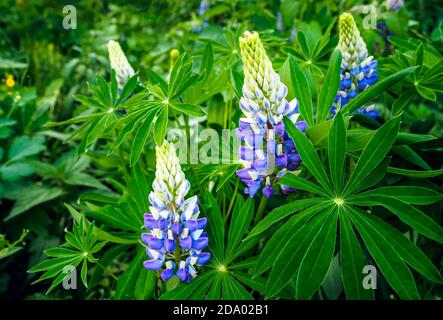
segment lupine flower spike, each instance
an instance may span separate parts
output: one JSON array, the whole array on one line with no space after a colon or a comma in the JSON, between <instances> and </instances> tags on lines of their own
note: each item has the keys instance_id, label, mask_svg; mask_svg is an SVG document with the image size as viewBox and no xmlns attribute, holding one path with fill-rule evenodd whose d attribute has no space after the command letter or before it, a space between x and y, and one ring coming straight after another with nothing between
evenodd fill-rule
<instances>
[{"instance_id":1,"label":"lupine flower spike","mask_svg":"<svg viewBox=\"0 0 443 320\"><path fill-rule=\"evenodd\" d=\"M155 177L153 184L153 190L148 197L151 204L150 213L144 214L144 226L151 232L141 234L142 241L147 247L147 254L151 260L144 261L144 267L149 270L156 271L162 269L161 277L165 282L175 275L183 282L188 282L197 276L196 266L204 265L209 262L211 256L209 252L202 252L208 246L208 238L204 230L207 222L207 218L199 218L198 197L194 196L185 200L186 195L190 188L190 183L185 177L172 143L164 142L161 147L156 147L156 155L157 159Z\"/></svg>"},{"instance_id":2,"label":"lupine flower spike","mask_svg":"<svg viewBox=\"0 0 443 320\"><path fill-rule=\"evenodd\" d=\"M275 72L256 31L252 33L246 31L240 39L241 56L244 66L244 75L243 96L240 100L240 108L246 117L240 119L239 127L236 132L237 136L241 141L242 145L239 150L239 156L244 168L237 171L237 175L246 185L245 192L252 198L261 187L264 196L269 197L274 194L274 182L287 171L293 171L298 168L301 160L293 142L286 133L282 119L285 115L294 122L300 130L305 131L306 125L305 121L296 122L299 116L297 99L290 102L286 101L287 88L280 80L279 75ZM286 194L295 190L281 185L281 190Z\"/></svg>"},{"instance_id":3,"label":"lupine flower spike","mask_svg":"<svg viewBox=\"0 0 443 320\"><path fill-rule=\"evenodd\" d=\"M118 85L118 89L120 92L126 83L135 73L132 67L129 63L119 43L112 40L107 43L109 57L112 69L115 71Z\"/></svg>"},{"instance_id":4,"label":"lupine flower spike","mask_svg":"<svg viewBox=\"0 0 443 320\"><path fill-rule=\"evenodd\" d=\"M338 47L341 51L342 55L342 59L340 80L340 86L331 111L334 115L337 111L337 107L342 107L361 92L365 90L376 82L378 79L376 72L377 61L373 60L373 56L368 56L368 51L365 43L360 34L353 17L350 13L344 13L340 16L339 23L339 42ZM378 117L378 111L372 106L359 108L357 112L360 112L374 118Z\"/></svg>"},{"instance_id":5,"label":"lupine flower spike","mask_svg":"<svg viewBox=\"0 0 443 320\"><path fill-rule=\"evenodd\" d=\"M402 0L386 0L385 5L386 3L386 6L389 10L396 11L400 8L404 6L404 1Z\"/></svg>"},{"instance_id":6,"label":"lupine flower spike","mask_svg":"<svg viewBox=\"0 0 443 320\"><path fill-rule=\"evenodd\" d=\"M202 17L210 7L209 1L207 0L201 0L199 7L198 14L199 17ZM204 27L205 27L208 25L208 21L210 21L206 18L203 19L203 24L196 27L195 30L195 31L199 33L203 31Z\"/></svg>"}]
</instances>

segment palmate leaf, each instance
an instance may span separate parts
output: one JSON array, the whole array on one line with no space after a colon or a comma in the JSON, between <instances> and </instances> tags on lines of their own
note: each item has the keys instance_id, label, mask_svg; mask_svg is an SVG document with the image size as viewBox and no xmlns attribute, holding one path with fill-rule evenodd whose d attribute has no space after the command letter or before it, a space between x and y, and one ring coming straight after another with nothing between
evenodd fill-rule
<instances>
[{"instance_id":1,"label":"palmate leaf","mask_svg":"<svg viewBox=\"0 0 443 320\"><path fill-rule=\"evenodd\" d=\"M366 195L352 197L349 201L354 204L365 206L378 205L383 206L399 217L400 220L409 225L425 236L438 242L443 244L443 228L425 214L416 208L393 197L385 195L371 195L366 194Z\"/></svg>"},{"instance_id":2,"label":"palmate leaf","mask_svg":"<svg viewBox=\"0 0 443 320\"><path fill-rule=\"evenodd\" d=\"M415 282L410 271L401 257L393 247L389 239L387 238L376 229L371 226L367 221L361 217L362 213L351 207L346 207L346 212L350 217L364 241L368 249L384 276L387 281L402 299L420 299L420 296L417 290Z\"/></svg>"},{"instance_id":3,"label":"palmate leaf","mask_svg":"<svg viewBox=\"0 0 443 320\"><path fill-rule=\"evenodd\" d=\"M441 284L442 280L440 273L437 269L421 250L397 230L387 223L372 214L359 210L361 217L365 219L367 223L371 225L373 229L378 230L384 237L388 239L391 244L401 258L412 267L428 279L434 282Z\"/></svg>"},{"instance_id":4,"label":"palmate leaf","mask_svg":"<svg viewBox=\"0 0 443 320\"><path fill-rule=\"evenodd\" d=\"M415 230L438 242L442 241L443 229L434 221L410 204L427 205L441 200L443 195L428 188L409 186L387 186L371 190L370 188L379 183L390 169L389 165L390 159L387 155L395 143L402 144L421 138L402 133L398 134L400 118L395 117L387 122L375 132L369 131L362 148L363 151L359 157L351 152L347 153L358 161L344 189L342 183L346 152L349 151L346 126L340 112L329 125L324 128L329 129L328 159L332 185L334 192L328 192L322 176L320 159L313 147L302 140L303 134L297 131L289 121L284 122L288 133L295 142L303 160L309 160L305 165L306 169L320 182L320 186L300 176L287 174L281 178L280 183L311 192L320 196L329 207L309 219L302 225L297 225L294 217L276 231L267 243L260 256L256 268L256 274L261 274L272 266L265 293L267 298L279 295L279 291L289 283L295 289L297 298L310 299L320 285L328 270L329 264L334 253L333 248L336 232L321 231L326 224L325 211L337 212L340 226L340 258L343 283L347 299L372 299L375 293L364 289L362 283L363 279L362 270L367 261L353 227L356 227L370 253L388 282L401 298L420 298L414 280L405 262L427 278L440 284L441 280L439 272L419 249L387 223L371 220L378 219L355 206L383 206L392 212ZM302 267L303 257L319 264L309 263ZM431 171L426 176L437 176L436 171ZM296 233L291 232L291 224L296 225ZM302 279L310 279L309 284L302 283ZM398 262L400 265L398 274L395 267ZM323 221L319 222L320 217L323 213ZM404 277L405 283L400 283ZM309 211L312 207L304 210Z\"/></svg>"},{"instance_id":5,"label":"palmate leaf","mask_svg":"<svg viewBox=\"0 0 443 320\"><path fill-rule=\"evenodd\" d=\"M296 299L310 299L322 282L326 275L333 257L335 246L338 215L338 207L334 207L334 209L327 219L324 224L310 244L305 253L301 261L299 269L297 272L295 284L296 290Z\"/></svg>"},{"instance_id":6,"label":"palmate leaf","mask_svg":"<svg viewBox=\"0 0 443 320\"><path fill-rule=\"evenodd\" d=\"M237 201L236 201L230 223L226 251L226 260L230 263L230 258L234 255L236 250L249 226L251 224L254 212L254 205L251 197L245 202L243 203L239 200L243 198L239 195Z\"/></svg>"},{"instance_id":7,"label":"palmate leaf","mask_svg":"<svg viewBox=\"0 0 443 320\"><path fill-rule=\"evenodd\" d=\"M274 264L268 279L266 289L265 296L269 298L273 297L285 287L291 279L295 272L297 272L303 257L315 237L320 231L334 208L330 207L318 213L307 223L290 236L288 240L277 257Z\"/></svg>"},{"instance_id":8,"label":"palmate leaf","mask_svg":"<svg viewBox=\"0 0 443 320\"><path fill-rule=\"evenodd\" d=\"M343 284L347 300L348 299L357 300L365 300L374 298L374 294L373 290L368 290L363 287L362 274L363 267L368 264L351 224L347 215L341 207L339 209L340 233L340 259L342 271L342 276Z\"/></svg>"},{"instance_id":9,"label":"palmate leaf","mask_svg":"<svg viewBox=\"0 0 443 320\"><path fill-rule=\"evenodd\" d=\"M349 195L354 190L356 183L361 181L367 177L378 165L383 159L389 151L393 144L397 136L400 124L400 117L395 117L384 124L371 139L363 151L351 175L345 188L345 195Z\"/></svg>"},{"instance_id":10,"label":"palmate leaf","mask_svg":"<svg viewBox=\"0 0 443 320\"><path fill-rule=\"evenodd\" d=\"M274 209L265 216L249 233L245 240L249 239L260 234L265 231L275 223L282 220L290 215L306 208L324 200L323 198L312 198L310 199L304 199L295 201L281 206Z\"/></svg>"},{"instance_id":11,"label":"palmate leaf","mask_svg":"<svg viewBox=\"0 0 443 320\"><path fill-rule=\"evenodd\" d=\"M258 276L266 271L276 263L276 260L291 237L298 233L300 228L312 217L319 212L330 206L330 202L323 201L305 209L292 217L276 231L266 244L259 257L255 267L254 277Z\"/></svg>"},{"instance_id":12,"label":"palmate leaf","mask_svg":"<svg viewBox=\"0 0 443 320\"><path fill-rule=\"evenodd\" d=\"M35 283L52 278L54 279L47 292L48 293L51 291L65 279L68 270L67 267L73 267L75 268L81 264L81 271L80 275L83 283L87 288L87 262L93 263L97 262L93 255L103 248L106 242L100 242L98 237L94 233L95 227L94 223L90 223L81 215L73 226L73 232L67 232L65 236L66 242L65 244L55 249L50 249L45 252L51 259L42 261L27 271L31 273L46 271L45 272Z\"/></svg>"}]
</instances>

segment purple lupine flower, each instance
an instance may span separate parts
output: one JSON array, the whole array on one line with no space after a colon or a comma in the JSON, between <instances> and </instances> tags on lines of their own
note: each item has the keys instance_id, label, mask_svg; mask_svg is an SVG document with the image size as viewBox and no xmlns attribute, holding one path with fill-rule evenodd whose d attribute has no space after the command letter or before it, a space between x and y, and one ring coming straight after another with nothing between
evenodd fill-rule
<instances>
[{"instance_id":1,"label":"purple lupine flower","mask_svg":"<svg viewBox=\"0 0 443 320\"><path fill-rule=\"evenodd\" d=\"M332 115L336 113L338 107L342 107L361 92L365 90L377 82L378 78L376 71L377 63L372 56L368 56L366 45L360 34L353 17L350 13L344 13L340 16L339 25L339 34L340 38L338 47L341 51L342 55L342 59L339 89L333 105L331 108ZM368 113L366 107L362 107L356 110L357 113L362 113L368 116L375 118L379 115L378 111L372 108Z\"/></svg>"},{"instance_id":2,"label":"purple lupine flower","mask_svg":"<svg viewBox=\"0 0 443 320\"><path fill-rule=\"evenodd\" d=\"M198 14L199 17L203 16L210 7L209 0L201 0L199 7ZM203 24L198 26L194 29L195 31L196 32L201 33L203 30L208 24L208 20L207 18L203 18Z\"/></svg>"},{"instance_id":3,"label":"purple lupine flower","mask_svg":"<svg viewBox=\"0 0 443 320\"><path fill-rule=\"evenodd\" d=\"M283 120L283 116L287 116L302 131L306 130L306 123L302 121L296 122L299 116L298 107L298 101L295 99L290 102L286 101L287 88L280 80L279 76L274 70L256 31L252 33L246 31L240 39L241 54L244 67L244 75L243 96L240 100L240 107L246 118L240 118L239 127L236 132L243 145L239 148L239 157L244 168L237 171L237 175L246 185L245 191L251 198L261 189L265 197L270 197L275 193L274 184L286 171L293 171L297 169L301 160L296 150L294 143L285 131ZM295 191L287 189L288 192Z\"/></svg>"},{"instance_id":4,"label":"purple lupine flower","mask_svg":"<svg viewBox=\"0 0 443 320\"><path fill-rule=\"evenodd\" d=\"M397 11L400 8L404 6L404 1L402 0L386 0L385 4L388 9L393 11Z\"/></svg>"},{"instance_id":5,"label":"purple lupine flower","mask_svg":"<svg viewBox=\"0 0 443 320\"><path fill-rule=\"evenodd\" d=\"M294 41L297 34L297 30L295 26L293 26L291 30L291 31L289 39L291 43Z\"/></svg>"},{"instance_id":6,"label":"purple lupine flower","mask_svg":"<svg viewBox=\"0 0 443 320\"><path fill-rule=\"evenodd\" d=\"M165 282L175 275L183 282L188 282L197 276L196 266L207 264L211 256L209 252L202 252L208 245L208 237L204 230L207 222L206 218L199 218L198 197L194 196L185 200L190 187L189 181L185 177L176 154L172 143L164 142L161 147L156 147L157 162L153 190L148 197L151 204L150 213L144 214L144 226L150 232L141 234L141 240L147 247L147 254L151 260L144 261L144 267L149 270L155 271L163 269L160 275Z\"/></svg>"},{"instance_id":7,"label":"purple lupine flower","mask_svg":"<svg viewBox=\"0 0 443 320\"><path fill-rule=\"evenodd\" d=\"M281 32L282 30L283 32L283 20L281 12L279 11L277 14L276 29Z\"/></svg>"}]
</instances>

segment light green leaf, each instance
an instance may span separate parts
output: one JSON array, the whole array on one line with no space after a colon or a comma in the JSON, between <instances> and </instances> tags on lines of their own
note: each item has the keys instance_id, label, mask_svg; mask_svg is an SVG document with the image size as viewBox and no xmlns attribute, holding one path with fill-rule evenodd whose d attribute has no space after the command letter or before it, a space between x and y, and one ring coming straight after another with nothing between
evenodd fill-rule
<instances>
[{"instance_id":1,"label":"light green leaf","mask_svg":"<svg viewBox=\"0 0 443 320\"><path fill-rule=\"evenodd\" d=\"M296 276L296 298L305 300L310 299L315 292L320 286L324 279L331 263L335 247L338 215L337 206L335 209L327 218L327 219L307 249L301 261L299 269Z\"/></svg>"},{"instance_id":2,"label":"light green leaf","mask_svg":"<svg viewBox=\"0 0 443 320\"><path fill-rule=\"evenodd\" d=\"M341 111L336 114L330 130L328 144L328 149L329 165L331 176L332 183L334 187L335 194L339 195L342 189L343 181L344 170L346 150L346 129L344 120Z\"/></svg>"},{"instance_id":3,"label":"light green leaf","mask_svg":"<svg viewBox=\"0 0 443 320\"><path fill-rule=\"evenodd\" d=\"M392 246L390 239L386 239L377 229L373 229L369 223L364 219L362 218L361 213L351 208L346 212L350 213L350 217L363 239L368 249L387 281L396 292L401 299L420 299L420 296L417 290L415 282L410 271L403 260Z\"/></svg>"},{"instance_id":4,"label":"light green leaf","mask_svg":"<svg viewBox=\"0 0 443 320\"><path fill-rule=\"evenodd\" d=\"M296 128L296 126L285 116L284 121L285 127L289 136L290 136L296 145L297 149L304 164L309 171L325 189L332 195L332 189L324 168L322 163L311 142L306 136L306 135Z\"/></svg>"},{"instance_id":5,"label":"light green leaf","mask_svg":"<svg viewBox=\"0 0 443 320\"><path fill-rule=\"evenodd\" d=\"M393 118L380 127L364 149L353 171L345 188L345 195L348 195L354 191L357 184L366 178L379 164L387 154L391 148L397 136L400 124L400 117L398 116Z\"/></svg>"},{"instance_id":6,"label":"light green leaf","mask_svg":"<svg viewBox=\"0 0 443 320\"><path fill-rule=\"evenodd\" d=\"M327 73L324 82L322 86L318 97L317 116L317 124L318 124L324 121L330 113L330 109L334 101L336 94L337 94L340 81L341 54L341 50L335 50L332 54L329 61L329 65Z\"/></svg>"},{"instance_id":7,"label":"light green leaf","mask_svg":"<svg viewBox=\"0 0 443 320\"><path fill-rule=\"evenodd\" d=\"M313 126L314 122L312 98L309 84L301 67L292 55L289 55L288 59L289 63L291 84L289 84L294 92L299 104L299 109L301 114L308 124L308 126Z\"/></svg>"}]
</instances>

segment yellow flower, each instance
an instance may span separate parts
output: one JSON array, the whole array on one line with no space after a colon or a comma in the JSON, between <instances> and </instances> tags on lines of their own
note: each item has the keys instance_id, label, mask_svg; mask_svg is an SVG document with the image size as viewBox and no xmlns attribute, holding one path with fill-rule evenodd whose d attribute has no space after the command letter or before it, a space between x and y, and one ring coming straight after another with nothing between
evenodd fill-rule
<instances>
[{"instance_id":1,"label":"yellow flower","mask_svg":"<svg viewBox=\"0 0 443 320\"><path fill-rule=\"evenodd\" d=\"M15 85L15 81L13 75L9 74L6 77L6 86L10 88L14 87Z\"/></svg>"}]
</instances>

